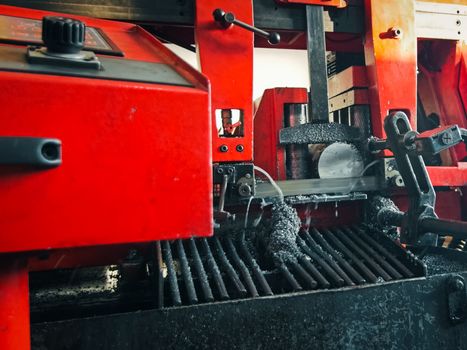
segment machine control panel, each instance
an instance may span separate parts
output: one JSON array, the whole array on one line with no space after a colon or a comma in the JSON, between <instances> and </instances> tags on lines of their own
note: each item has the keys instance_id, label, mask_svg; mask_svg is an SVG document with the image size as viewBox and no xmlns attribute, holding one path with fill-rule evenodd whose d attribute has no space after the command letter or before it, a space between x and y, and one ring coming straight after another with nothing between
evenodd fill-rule
<instances>
[{"instance_id":1,"label":"machine control panel","mask_svg":"<svg viewBox=\"0 0 467 350\"><path fill-rule=\"evenodd\" d=\"M0 43L20 44L29 45L42 45L42 20L4 15L0 15ZM96 53L106 54L118 56L123 56L123 52L109 39L102 29L94 27L86 27L86 44L85 49L93 51Z\"/></svg>"}]
</instances>

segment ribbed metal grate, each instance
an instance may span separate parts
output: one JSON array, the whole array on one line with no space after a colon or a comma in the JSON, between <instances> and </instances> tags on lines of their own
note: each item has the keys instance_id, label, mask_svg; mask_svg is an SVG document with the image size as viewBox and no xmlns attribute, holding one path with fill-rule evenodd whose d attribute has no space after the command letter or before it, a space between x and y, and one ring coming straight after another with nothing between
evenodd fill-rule
<instances>
[{"instance_id":1,"label":"ribbed metal grate","mask_svg":"<svg viewBox=\"0 0 467 350\"><path fill-rule=\"evenodd\" d=\"M267 265L251 248L243 239L234 239L230 237L218 237L160 242L161 258L159 264L160 273L159 298L161 307L167 307L243 298L253 298L308 290L338 288L397 280L425 275L424 265L411 254L383 235L368 231L365 227L356 226L326 229L312 229L300 232L297 242L303 255L299 256L296 261L278 264L274 269Z\"/></svg>"}]
</instances>

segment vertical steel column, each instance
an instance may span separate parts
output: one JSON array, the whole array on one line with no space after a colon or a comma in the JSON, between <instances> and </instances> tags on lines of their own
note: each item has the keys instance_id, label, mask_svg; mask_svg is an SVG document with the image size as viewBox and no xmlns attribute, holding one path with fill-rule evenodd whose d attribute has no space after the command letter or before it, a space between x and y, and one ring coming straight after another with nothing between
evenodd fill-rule
<instances>
[{"instance_id":1,"label":"vertical steel column","mask_svg":"<svg viewBox=\"0 0 467 350\"><path fill-rule=\"evenodd\" d=\"M323 8L322 6L306 5L307 31L307 42L308 62L310 78L309 104L310 122L329 122L328 88L327 81L327 68L326 53Z\"/></svg>"}]
</instances>

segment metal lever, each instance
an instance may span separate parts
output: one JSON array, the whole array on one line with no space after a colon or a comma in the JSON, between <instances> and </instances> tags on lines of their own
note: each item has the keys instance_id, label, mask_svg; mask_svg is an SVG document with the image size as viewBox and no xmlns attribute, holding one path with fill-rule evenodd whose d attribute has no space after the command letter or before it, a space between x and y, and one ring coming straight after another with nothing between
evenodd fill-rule
<instances>
[{"instance_id":1,"label":"metal lever","mask_svg":"<svg viewBox=\"0 0 467 350\"><path fill-rule=\"evenodd\" d=\"M27 165L41 167L55 167L60 165L62 161L61 148L61 140L49 138L25 137L0 137L0 165Z\"/></svg>"},{"instance_id":2,"label":"metal lever","mask_svg":"<svg viewBox=\"0 0 467 350\"><path fill-rule=\"evenodd\" d=\"M216 9L213 13L214 20L218 22L225 28L229 28L234 24L240 27L259 35L260 36L266 38L270 44L275 45L280 42L280 37L279 33L275 32L267 32L261 29L255 27L243 22L236 19L234 14L230 12L226 12L221 9Z\"/></svg>"},{"instance_id":3,"label":"metal lever","mask_svg":"<svg viewBox=\"0 0 467 350\"><path fill-rule=\"evenodd\" d=\"M406 114L402 112L392 113L385 119L384 126L387 136L386 142L373 142L373 149L381 149L389 147L394 154L398 169L404 181L409 197L410 205L407 213L398 212L388 213L387 217L391 224L402 227L401 236L408 244L417 244L423 233L449 233L456 238L467 239L467 223L458 221L438 219L434 210L436 198L436 194L421 155L426 152L437 153L442 150L455 145L461 141L461 131L456 125L436 129L428 133L418 134L412 130Z\"/></svg>"}]
</instances>

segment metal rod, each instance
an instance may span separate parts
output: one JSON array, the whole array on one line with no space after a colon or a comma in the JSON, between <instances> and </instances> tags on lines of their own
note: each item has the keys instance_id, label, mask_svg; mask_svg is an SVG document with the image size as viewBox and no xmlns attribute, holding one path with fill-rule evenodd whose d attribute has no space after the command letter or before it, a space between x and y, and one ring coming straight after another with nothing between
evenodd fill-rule
<instances>
[{"instance_id":1,"label":"metal rod","mask_svg":"<svg viewBox=\"0 0 467 350\"><path fill-rule=\"evenodd\" d=\"M227 238L226 240L227 248L233 261L236 265L240 272L252 297L258 297L259 295L253 280L248 269L242 260L241 260L231 239Z\"/></svg>"},{"instance_id":2,"label":"metal rod","mask_svg":"<svg viewBox=\"0 0 467 350\"><path fill-rule=\"evenodd\" d=\"M317 287L317 283L307 272L298 262L291 263L291 264L294 270L307 284L311 289L315 289Z\"/></svg>"},{"instance_id":3,"label":"metal rod","mask_svg":"<svg viewBox=\"0 0 467 350\"><path fill-rule=\"evenodd\" d=\"M244 241L240 241L240 249L243 255L246 259L249 265L253 272L253 273L261 288L261 289L265 295L273 295L273 293L271 289L255 259L254 259L246 246Z\"/></svg>"},{"instance_id":4,"label":"metal rod","mask_svg":"<svg viewBox=\"0 0 467 350\"><path fill-rule=\"evenodd\" d=\"M225 200L228 183L229 176L227 175L223 175L223 178L221 186L219 202L218 209L221 212L223 212L225 203Z\"/></svg>"},{"instance_id":5,"label":"metal rod","mask_svg":"<svg viewBox=\"0 0 467 350\"><path fill-rule=\"evenodd\" d=\"M330 279L333 284L339 287L344 285L346 283L345 282L340 275L336 272L328 265L326 261L325 261L308 247L303 240L299 238L297 241L302 250L308 255L319 265L320 265L323 270Z\"/></svg>"},{"instance_id":6,"label":"metal rod","mask_svg":"<svg viewBox=\"0 0 467 350\"><path fill-rule=\"evenodd\" d=\"M298 258L299 262L309 271L311 275L315 278L322 288L326 289L330 287L330 283L316 268L306 257L302 256Z\"/></svg>"},{"instance_id":7,"label":"metal rod","mask_svg":"<svg viewBox=\"0 0 467 350\"><path fill-rule=\"evenodd\" d=\"M341 240L351 249L362 258L365 260L368 265L372 270L386 281L392 280L391 276L373 259L367 254L345 234L342 230L338 229L334 229L333 232L338 235Z\"/></svg>"},{"instance_id":8,"label":"metal rod","mask_svg":"<svg viewBox=\"0 0 467 350\"><path fill-rule=\"evenodd\" d=\"M355 284L350 278L333 259L332 257L324 252L321 246L318 245L313 239L308 232L304 232L306 238L305 242L308 242L310 247L326 261L337 273L345 282L346 284L350 286L354 286Z\"/></svg>"},{"instance_id":9,"label":"metal rod","mask_svg":"<svg viewBox=\"0 0 467 350\"><path fill-rule=\"evenodd\" d=\"M387 250L372 237L369 235L362 229L356 226L353 226L353 229L357 231L371 246L381 254L385 256L385 258L391 262L405 277L410 278L414 277L414 274L403 264L392 254Z\"/></svg>"},{"instance_id":10,"label":"metal rod","mask_svg":"<svg viewBox=\"0 0 467 350\"><path fill-rule=\"evenodd\" d=\"M311 194L334 193L348 193L350 190L354 192L363 191L376 191L382 189L382 182L377 178L372 176L368 177L353 178L350 180L347 178L323 179L306 179L298 180L276 181L276 183L285 196L307 195ZM268 182L258 183L256 187L255 198L275 197L278 195L276 189Z\"/></svg>"},{"instance_id":11,"label":"metal rod","mask_svg":"<svg viewBox=\"0 0 467 350\"><path fill-rule=\"evenodd\" d=\"M377 281L377 277L349 250L331 231L327 230L323 230L327 238L329 238L336 247L341 251L357 266L364 276L367 281L374 283Z\"/></svg>"},{"instance_id":12,"label":"metal rod","mask_svg":"<svg viewBox=\"0 0 467 350\"><path fill-rule=\"evenodd\" d=\"M346 271L357 284L363 284L367 281L338 253L332 248L322 235L317 229L313 228L310 231L313 236L323 248L326 252L330 254L338 263L342 268L342 269Z\"/></svg>"},{"instance_id":13,"label":"metal rod","mask_svg":"<svg viewBox=\"0 0 467 350\"><path fill-rule=\"evenodd\" d=\"M220 260L222 266L225 271L237 290L237 291L241 296L245 296L247 294L247 290L241 281L237 273L230 263L226 256L221 244L218 238L214 236L213 240L216 253Z\"/></svg>"},{"instance_id":14,"label":"metal rod","mask_svg":"<svg viewBox=\"0 0 467 350\"><path fill-rule=\"evenodd\" d=\"M167 269L168 276L170 289L173 303L175 306L179 306L182 304L181 299L177 278L173 261L170 245L168 241L163 241L162 245L164 246L162 250L165 262Z\"/></svg>"},{"instance_id":15,"label":"metal rod","mask_svg":"<svg viewBox=\"0 0 467 350\"><path fill-rule=\"evenodd\" d=\"M303 233L305 234L306 239L305 241L309 243L311 248L325 260L336 272L340 275L347 285L352 286L356 285L355 284L350 278L333 259L332 256L329 255L324 252L323 248L316 243L313 239L308 232Z\"/></svg>"},{"instance_id":16,"label":"metal rod","mask_svg":"<svg viewBox=\"0 0 467 350\"><path fill-rule=\"evenodd\" d=\"M302 288L300 285L289 270L288 269L284 263L282 263L278 265L278 268L279 270L292 287L293 291L297 292L302 290Z\"/></svg>"},{"instance_id":17,"label":"metal rod","mask_svg":"<svg viewBox=\"0 0 467 350\"><path fill-rule=\"evenodd\" d=\"M207 259L208 268L213 278L214 283L219 293L221 300L226 300L230 298L223 280L220 271L206 238L201 238L201 242L204 253Z\"/></svg>"},{"instance_id":18,"label":"metal rod","mask_svg":"<svg viewBox=\"0 0 467 350\"><path fill-rule=\"evenodd\" d=\"M190 304L194 304L198 302L198 299L194 285L193 279L192 278L191 271L182 242L183 241L177 239L176 244L178 256L180 262L181 272L185 285L185 289L187 293L188 301Z\"/></svg>"},{"instance_id":19,"label":"metal rod","mask_svg":"<svg viewBox=\"0 0 467 350\"><path fill-rule=\"evenodd\" d=\"M230 12L226 12L221 9L217 9L213 12L213 16L216 21L221 23L225 28L227 28L234 24L242 28L252 32L258 35L267 39L269 43L274 45L280 43L280 35L276 32L268 32L258 28L236 19L235 15Z\"/></svg>"},{"instance_id":20,"label":"metal rod","mask_svg":"<svg viewBox=\"0 0 467 350\"><path fill-rule=\"evenodd\" d=\"M207 275L205 271L195 242L193 238L189 238L189 243L191 254L194 264L195 269L198 275L200 283L204 298L208 302L212 302L214 299L211 288L209 284Z\"/></svg>"},{"instance_id":21,"label":"metal rod","mask_svg":"<svg viewBox=\"0 0 467 350\"><path fill-rule=\"evenodd\" d=\"M383 267L392 278L397 279L401 279L403 276L396 270L380 255L373 249L363 240L359 237L348 227L344 227L343 229L350 239L351 239L369 255Z\"/></svg>"},{"instance_id":22,"label":"metal rod","mask_svg":"<svg viewBox=\"0 0 467 350\"><path fill-rule=\"evenodd\" d=\"M423 218L419 220L419 228L425 232L440 233L444 234L448 234L452 236L457 239L467 239L467 222L458 221L454 220L448 220L433 218Z\"/></svg>"},{"instance_id":23,"label":"metal rod","mask_svg":"<svg viewBox=\"0 0 467 350\"><path fill-rule=\"evenodd\" d=\"M154 274L156 275L157 283L156 287L157 289L157 307L160 308L164 307L164 289L163 266L163 261L161 245L160 241L156 241L155 244L155 254L156 252L155 261L155 269Z\"/></svg>"}]
</instances>

